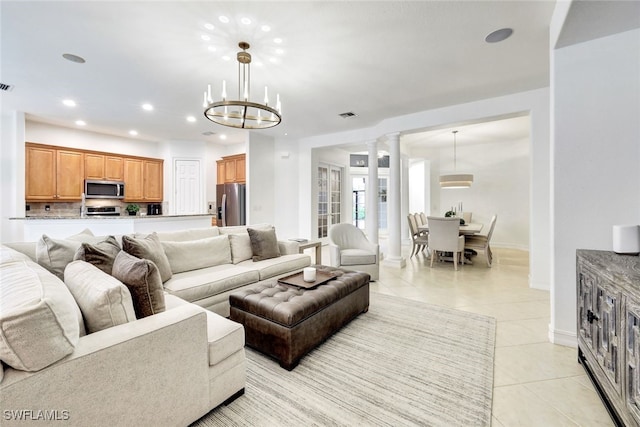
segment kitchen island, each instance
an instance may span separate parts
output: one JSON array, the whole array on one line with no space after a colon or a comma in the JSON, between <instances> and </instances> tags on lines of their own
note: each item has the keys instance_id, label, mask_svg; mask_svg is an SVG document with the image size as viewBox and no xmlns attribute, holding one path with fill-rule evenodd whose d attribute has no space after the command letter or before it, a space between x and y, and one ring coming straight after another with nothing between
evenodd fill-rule
<instances>
[{"instance_id":1,"label":"kitchen island","mask_svg":"<svg viewBox=\"0 0 640 427\"><path fill-rule=\"evenodd\" d=\"M198 228L211 227L213 214L196 214L194 215L168 215L124 216L89 216L85 217L57 216L35 216L9 219L16 225L11 241L37 241L44 233L53 238L65 238L88 229L96 236L138 233L146 234L155 231L173 231L191 228Z\"/></svg>"}]
</instances>

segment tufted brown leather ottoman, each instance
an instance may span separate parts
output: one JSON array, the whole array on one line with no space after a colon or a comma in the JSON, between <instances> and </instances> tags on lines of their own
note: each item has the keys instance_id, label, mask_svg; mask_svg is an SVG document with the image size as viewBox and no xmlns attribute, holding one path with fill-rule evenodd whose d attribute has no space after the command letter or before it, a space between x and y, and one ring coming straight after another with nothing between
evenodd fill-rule
<instances>
[{"instance_id":1,"label":"tufted brown leather ottoman","mask_svg":"<svg viewBox=\"0 0 640 427\"><path fill-rule=\"evenodd\" d=\"M294 369L302 357L359 314L368 310L369 302L369 287L370 275L366 273L347 271L331 267L316 265L319 271L334 272L339 275L335 279L311 289L303 289L293 286L280 284L275 280L259 284L252 288L234 293L230 295L230 319L243 324L245 329L245 341L247 345L278 360L281 366L288 370Z\"/></svg>"}]
</instances>

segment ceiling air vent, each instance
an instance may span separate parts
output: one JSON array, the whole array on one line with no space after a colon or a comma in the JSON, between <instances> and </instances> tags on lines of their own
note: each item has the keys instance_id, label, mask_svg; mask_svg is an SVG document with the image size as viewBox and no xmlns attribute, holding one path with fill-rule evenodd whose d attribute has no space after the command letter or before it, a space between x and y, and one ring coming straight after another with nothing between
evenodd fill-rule
<instances>
[{"instance_id":1,"label":"ceiling air vent","mask_svg":"<svg viewBox=\"0 0 640 427\"><path fill-rule=\"evenodd\" d=\"M215 132L210 131L206 131L201 134L205 136L210 136L215 135Z\"/></svg>"},{"instance_id":2,"label":"ceiling air vent","mask_svg":"<svg viewBox=\"0 0 640 427\"><path fill-rule=\"evenodd\" d=\"M3 83L0 83L0 90L5 91L12 91L14 87L14 86Z\"/></svg>"},{"instance_id":3,"label":"ceiling air vent","mask_svg":"<svg viewBox=\"0 0 640 427\"><path fill-rule=\"evenodd\" d=\"M345 119L347 118L356 117L357 115L356 113L352 112L347 112L339 114L339 116Z\"/></svg>"}]
</instances>

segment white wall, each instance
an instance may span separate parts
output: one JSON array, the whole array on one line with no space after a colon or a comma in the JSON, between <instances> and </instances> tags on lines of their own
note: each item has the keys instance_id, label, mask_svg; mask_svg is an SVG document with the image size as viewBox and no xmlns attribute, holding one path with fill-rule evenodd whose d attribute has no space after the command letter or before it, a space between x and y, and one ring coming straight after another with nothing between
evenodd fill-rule
<instances>
[{"instance_id":1,"label":"white wall","mask_svg":"<svg viewBox=\"0 0 640 427\"><path fill-rule=\"evenodd\" d=\"M552 98L554 131L552 137L553 159L553 250L552 305L550 339L557 343L575 345L576 329L576 297L575 252L578 248L612 250L612 225L617 224L640 224L640 30L634 30L554 50L552 54Z\"/></svg>"},{"instance_id":2,"label":"white wall","mask_svg":"<svg viewBox=\"0 0 640 427\"><path fill-rule=\"evenodd\" d=\"M275 215L274 208L274 201L276 198L276 192L273 184L275 176L274 171L274 153L275 143L272 137L256 134L252 134L249 143L247 154L247 162L246 166L247 174L247 207L246 205L247 224L251 224L268 223L273 224L273 220ZM277 228L277 234L284 237L282 233Z\"/></svg>"},{"instance_id":3,"label":"white wall","mask_svg":"<svg viewBox=\"0 0 640 427\"><path fill-rule=\"evenodd\" d=\"M24 217L25 213L25 150L24 145L25 137L24 114L16 112L3 112L0 118L0 177L2 198L0 202L0 242L23 241L23 221L9 221L10 217Z\"/></svg>"}]
</instances>

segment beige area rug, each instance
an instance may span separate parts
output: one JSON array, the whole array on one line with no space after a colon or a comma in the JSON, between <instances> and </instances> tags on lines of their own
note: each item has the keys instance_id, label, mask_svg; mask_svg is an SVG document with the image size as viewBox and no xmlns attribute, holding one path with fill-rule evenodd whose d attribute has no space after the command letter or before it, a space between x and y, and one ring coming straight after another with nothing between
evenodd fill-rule
<instances>
[{"instance_id":1,"label":"beige area rug","mask_svg":"<svg viewBox=\"0 0 640 427\"><path fill-rule=\"evenodd\" d=\"M229 404L215 409L192 426L490 426L491 422L493 372L496 322L494 318L390 296L372 293L369 311L359 316L305 357L292 372L284 370L274 361L248 348L247 382L245 394Z\"/></svg>"}]
</instances>

